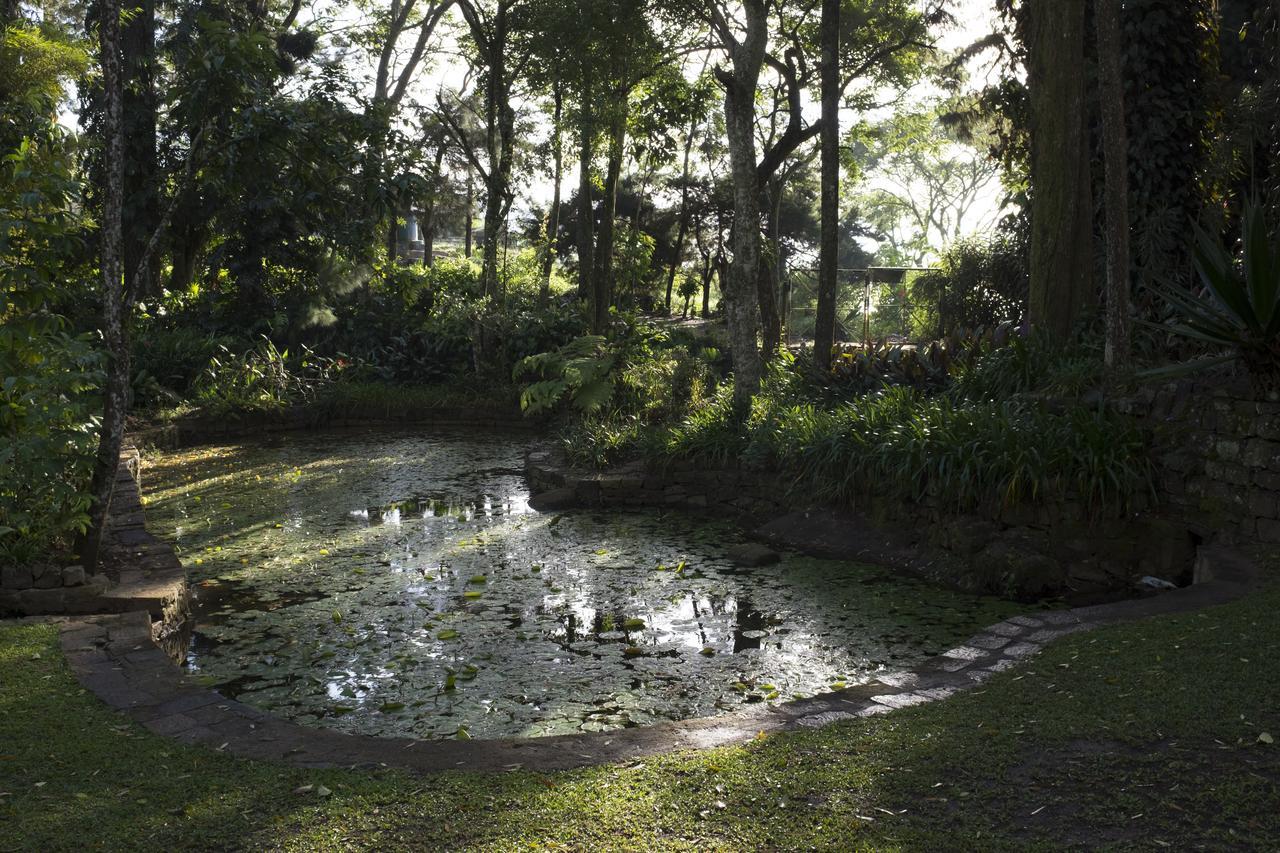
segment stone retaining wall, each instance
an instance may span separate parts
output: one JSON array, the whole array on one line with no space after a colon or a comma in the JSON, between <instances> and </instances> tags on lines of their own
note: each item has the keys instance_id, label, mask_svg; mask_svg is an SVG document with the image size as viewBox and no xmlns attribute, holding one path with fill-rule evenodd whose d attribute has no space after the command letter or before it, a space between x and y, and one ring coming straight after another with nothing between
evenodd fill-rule
<instances>
[{"instance_id":1,"label":"stone retaining wall","mask_svg":"<svg viewBox=\"0 0 1280 853\"><path fill-rule=\"evenodd\" d=\"M336 412L329 409L303 405L284 409L255 412L243 412L220 416L198 414L179 418L169 423L136 431L133 435L140 444L173 449L273 432L329 428L351 428L408 425L444 428L495 428L533 431L539 424L524 418L519 411L470 407L408 407L394 411Z\"/></svg>"},{"instance_id":2,"label":"stone retaining wall","mask_svg":"<svg viewBox=\"0 0 1280 853\"><path fill-rule=\"evenodd\" d=\"M1193 581L1195 549L1204 542L1280 542L1280 399L1260 400L1242 385L1182 382L1148 390L1112 404L1120 411L1141 419L1154 435L1157 493L1150 499L1140 495L1129 513L1120 517L1095 517L1072 495L1053 496L1039 505L1024 504L983 512L959 513L934 497L915 503L868 496L849 512L824 514L829 523L844 526L845 550L969 590L1027 598L1059 593L1085 598L1128 589L1148 575L1183 586ZM543 449L531 452L525 465L533 493L562 490L577 503L593 506L662 506L736 516L768 524L761 536L786 545L803 546L812 533L812 524L778 522L779 517L821 510L781 474L738 466L714 471L678 463L660 469L633 464L602 473L570 469L554 452ZM803 535L787 530L808 527Z\"/></svg>"},{"instance_id":3,"label":"stone retaining wall","mask_svg":"<svg viewBox=\"0 0 1280 853\"><path fill-rule=\"evenodd\" d=\"M139 487L140 456L135 448L127 445L122 451L108 516L108 526L103 544L102 566L110 571L87 577L80 566L5 567L0 576L0 612L23 615L121 613L146 611L154 622L156 640L168 640L174 655L186 645L181 636L188 626L189 596L185 571L171 545L153 536L146 528Z\"/></svg>"},{"instance_id":4,"label":"stone retaining wall","mask_svg":"<svg viewBox=\"0 0 1280 853\"><path fill-rule=\"evenodd\" d=\"M1155 429L1160 449L1156 452L1160 502L1171 515L1183 521L1201 537L1220 536L1230 541L1280 543L1280 395L1261 396L1241 382L1207 383L1182 382L1146 391L1117 405L1119 409L1139 418Z\"/></svg>"}]
</instances>

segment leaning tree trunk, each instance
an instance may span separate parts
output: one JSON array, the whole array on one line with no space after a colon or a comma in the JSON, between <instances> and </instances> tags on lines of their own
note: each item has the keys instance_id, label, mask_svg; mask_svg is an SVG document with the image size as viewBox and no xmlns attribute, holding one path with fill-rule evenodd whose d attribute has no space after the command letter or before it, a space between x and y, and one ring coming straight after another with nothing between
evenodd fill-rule
<instances>
[{"instance_id":1,"label":"leaning tree trunk","mask_svg":"<svg viewBox=\"0 0 1280 853\"><path fill-rule=\"evenodd\" d=\"M93 503L81 555L86 571L97 573L110 503L114 489L128 406L130 361L126 324L127 307L122 260L124 150L121 59L120 0L103 0L99 29L104 111L102 122L102 139L104 146L102 208L100 227L102 284L100 329L107 350L107 365L102 424L95 458L91 488Z\"/></svg>"},{"instance_id":2,"label":"leaning tree trunk","mask_svg":"<svg viewBox=\"0 0 1280 853\"><path fill-rule=\"evenodd\" d=\"M1120 18L1120 0L1097 0L1095 7L1105 170L1106 252L1107 273L1105 363L1112 372L1121 372L1127 368L1129 360L1129 335L1130 257L1128 201L1128 144L1125 117Z\"/></svg>"},{"instance_id":3,"label":"leaning tree trunk","mask_svg":"<svg viewBox=\"0 0 1280 853\"><path fill-rule=\"evenodd\" d=\"M768 36L767 10L763 0L743 0L747 21L747 31L744 39L732 46L733 71L717 73L725 88L726 129L733 185L734 211L731 242L733 254L727 278L722 287L724 308L734 369L734 405L741 417L749 413L751 400L759 389L763 372L763 364L758 346L760 324L757 282L761 255L760 202L755 139L755 99Z\"/></svg>"},{"instance_id":4,"label":"leaning tree trunk","mask_svg":"<svg viewBox=\"0 0 1280 853\"><path fill-rule=\"evenodd\" d=\"M1085 3L1081 0L1033 0L1026 7L1029 18L1028 43L1028 83L1031 111L1031 268L1029 321L1052 339L1061 343L1069 337L1076 322L1095 301L1090 161L1087 136L1084 60Z\"/></svg>"},{"instance_id":5,"label":"leaning tree trunk","mask_svg":"<svg viewBox=\"0 0 1280 853\"><path fill-rule=\"evenodd\" d=\"M818 300L815 322L814 360L818 367L825 370L830 368L835 339L839 240L838 222L839 210L839 38L840 0L823 0L821 27L822 57L821 82L823 127L821 133L821 194L820 205L821 227L819 251Z\"/></svg>"}]
</instances>

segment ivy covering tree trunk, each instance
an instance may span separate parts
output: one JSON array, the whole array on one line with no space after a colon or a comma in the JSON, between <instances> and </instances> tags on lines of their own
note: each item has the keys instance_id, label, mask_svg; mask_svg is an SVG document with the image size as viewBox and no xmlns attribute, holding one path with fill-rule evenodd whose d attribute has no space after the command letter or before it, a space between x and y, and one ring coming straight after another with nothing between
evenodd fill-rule
<instances>
[{"instance_id":1,"label":"ivy covering tree trunk","mask_svg":"<svg viewBox=\"0 0 1280 853\"><path fill-rule=\"evenodd\" d=\"M104 106L101 129L104 152L102 174L102 206L100 226L100 261L102 280L100 330L108 356L102 422L91 485L93 504L81 556L87 572L97 573L109 508L114 489L128 406L130 355L127 331L127 303L122 262L125 147L123 129L120 0L102 0L99 28L100 56Z\"/></svg>"},{"instance_id":2,"label":"ivy covering tree trunk","mask_svg":"<svg viewBox=\"0 0 1280 853\"><path fill-rule=\"evenodd\" d=\"M1031 264L1029 314L1030 323L1056 341L1066 341L1076 322L1096 300L1094 289L1093 212L1086 118L1086 90L1084 74L1086 0L1032 0L1028 4L1028 84L1031 112Z\"/></svg>"}]
</instances>

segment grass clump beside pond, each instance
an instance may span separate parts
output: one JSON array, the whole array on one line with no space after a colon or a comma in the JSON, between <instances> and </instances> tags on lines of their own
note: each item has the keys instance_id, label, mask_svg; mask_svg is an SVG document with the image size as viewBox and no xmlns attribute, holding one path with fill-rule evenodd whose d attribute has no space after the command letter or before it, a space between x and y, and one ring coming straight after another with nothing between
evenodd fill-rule
<instances>
[{"instance_id":1,"label":"grass clump beside pond","mask_svg":"<svg viewBox=\"0 0 1280 853\"><path fill-rule=\"evenodd\" d=\"M303 769L243 760L153 736L103 707L74 682L57 649L54 626L0 626L0 833L5 849L498 849L737 850L746 849L1055 850L1069 845L1162 849L1276 849L1280 841L1280 723L1280 672L1273 663L1280 654L1280 585L1273 584L1247 600L1203 612L1121 626L1069 638L973 693L887 715L720 749L561 773L451 774L424 779L398 773Z\"/></svg>"}]
</instances>

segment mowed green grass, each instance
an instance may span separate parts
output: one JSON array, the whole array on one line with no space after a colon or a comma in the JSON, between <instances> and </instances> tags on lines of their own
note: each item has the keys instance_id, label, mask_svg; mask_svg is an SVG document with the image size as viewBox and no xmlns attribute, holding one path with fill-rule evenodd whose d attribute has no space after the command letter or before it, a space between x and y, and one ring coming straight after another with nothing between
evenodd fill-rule
<instances>
[{"instance_id":1,"label":"mowed green grass","mask_svg":"<svg viewBox=\"0 0 1280 853\"><path fill-rule=\"evenodd\" d=\"M1280 849L1280 742L1280 705L1280 582L1247 599L1202 613L1162 618L1071 637L978 690L949 700L817 731L764 738L743 746L562 773L453 774L420 778L398 772L310 771L234 758L207 748L189 748L150 734L105 707L76 684L57 648L57 628L46 625L0 625L0 850L251 849L742 850L746 849L937 850L1061 849L1070 846L1152 849Z\"/></svg>"}]
</instances>

